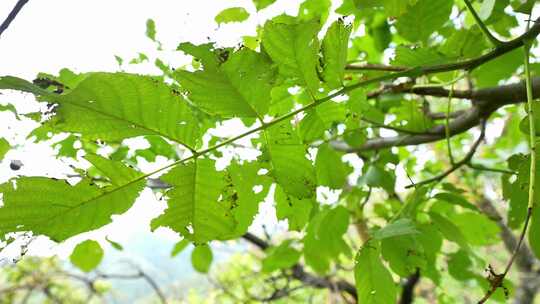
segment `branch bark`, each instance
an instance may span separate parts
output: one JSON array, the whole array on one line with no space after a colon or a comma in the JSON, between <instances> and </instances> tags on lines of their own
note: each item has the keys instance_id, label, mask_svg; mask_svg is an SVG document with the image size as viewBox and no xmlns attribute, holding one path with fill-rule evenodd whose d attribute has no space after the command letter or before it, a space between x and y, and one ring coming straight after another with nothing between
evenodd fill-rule
<instances>
[{"instance_id":1,"label":"branch bark","mask_svg":"<svg viewBox=\"0 0 540 304\"><path fill-rule=\"evenodd\" d=\"M341 291L348 294L356 301L357 297L356 289L354 285L344 280L332 281L328 278L315 275L311 273L307 272L301 264L296 264L291 268L292 272L292 277L302 282L306 285L315 288L323 289L336 290ZM271 246L267 242L253 234L248 232L241 237L251 243L263 251Z\"/></svg>"},{"instance_id":2,"label":"branch bark","mask_svg":"<svg viewBox=\"0 0 540 304\"><path fill-rule=\"evenodd\" d=\"M449 126L450 136L454 136L464 132L480 124L483 119L487 120L491 114L498 109L510 104L523 103L526 99L526 90L524 81L513 84L505 85L476 90L456 90L452 93L454 98L462 98L471 100L473 104L471 108L461 113L450 122ZM335 149L350 153L384 149L396 146L401 146L416 145L433 142L446 138L445 130L445 126L441 124L433 127L422 134L404 135L392 137L385 137L369 139L361 147L351 147L340 141L335 141L331 143ZM433 88L403 89L403 93L410 93L425 96L447 97L450 93L449 89ZM540 77L535 77L532 82L533 92L534 99L540 97Z\"/></svg>"},{"instance_id":3,"label":"branch bark","mask_svg":"<svg viewBox=\"0 0 540 304\"><path fill-rule=\"evenodd\" d=\"M22 8L29 0L19 0L16 4L12 10L0 26L0 37L2 34L9 26L15 18Z\"/></svg>"}]
</instances>

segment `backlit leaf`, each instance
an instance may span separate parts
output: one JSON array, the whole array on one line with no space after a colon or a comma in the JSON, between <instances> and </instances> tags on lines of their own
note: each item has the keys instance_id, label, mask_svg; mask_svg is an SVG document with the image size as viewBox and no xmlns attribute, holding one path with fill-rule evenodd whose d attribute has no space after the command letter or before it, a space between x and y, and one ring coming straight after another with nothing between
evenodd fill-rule
<instances>
[{"instance_id":1,"label":"backlit leaf","mask_svg":"<svg viewBox=\"0 0 540 304\"><path fill-rule=\"evenodd\" d=\"M75 247L69 258L70 258L71 263L81 270L85 272L89 272L97 267L100 263L103 257L104 253L99 243L93 240L86 240Z\"/></svg>"}]
</instances>

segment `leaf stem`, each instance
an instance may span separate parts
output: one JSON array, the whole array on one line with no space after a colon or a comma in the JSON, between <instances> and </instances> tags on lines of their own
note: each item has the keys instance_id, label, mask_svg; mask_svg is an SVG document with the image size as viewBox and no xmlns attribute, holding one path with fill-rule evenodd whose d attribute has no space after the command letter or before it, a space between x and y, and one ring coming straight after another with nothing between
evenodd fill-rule
<instances>
[{"instance_id":1,"label":"leaf stem","mask_svg":"<svg viewBox=\"0 0 540 304\"><path fill-rule=\"evenodd\" d=\"M529 56L530 46L525 41L523 46L524 52L524 67L527 97L527 111L529 119L530 162L528 200L528 204L527 213L522 231L517 245L510 259L505 268L504 272L500 274L496 274L492 273L493 276L490 280L491 287L484 296L478 303L479 304L485 303L498 288L503 286L503 282L511 267L520 249L526 234L532 215L535 205L534 198L535 194L536 170L536 150L537 146L536 141L535 111L534 110L532 88L529 64Z\"/></svg>"},{"instance_id":2,"label":"leaf stem","mask_svg":"<svg viewBox=\"0 0 540 304\"><path fill-rule=\"evenodd\" d=\"M480 28L482 32L488 39L493 45L497 47L504 43L503 42L499 40L491 34L491 33L487 27L476 12L469 0L464 0L464 2L469 12L471 13L477 24Z\"/></svg>"},{"instance_id":3,"label":"leaf stem","mask_svg":"<svg viewBox=\"0 0 540 304\"><path fill-rule=\"evenodd\" d=\"M447 104L447 109L445 123L445 132L446 138L447 150L451 165L455 165L455 161L452 152L451 142L450 129L450 122L451 104L454 90L454 86L453 83L450 89Z\"/></svg>"}]
</instances>

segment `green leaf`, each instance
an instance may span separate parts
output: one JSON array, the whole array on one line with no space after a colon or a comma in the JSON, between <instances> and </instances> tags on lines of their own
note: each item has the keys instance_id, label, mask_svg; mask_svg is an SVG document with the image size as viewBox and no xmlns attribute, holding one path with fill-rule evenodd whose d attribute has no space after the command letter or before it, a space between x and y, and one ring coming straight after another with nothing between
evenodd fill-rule
<instances>
[{"instance_id":1,"label":"green leaf","mask_svg":"<svg viewBox=\"0 0 540 304\"><path fill-rule=\"evenodd\" d=\"M399 17L395 25L400 35L412 42L416 42L418 41L425 42L433 33L441 28L446 21L448 23L453 4L453 1L449 0L418 0L413 6L408 9L406 13Z\"/></svg>"},{"instance_id":2,"label":"green leaf","mask_svg":"<svg viewBox=\"0 0 540 304\"><path fill-rule=\"evenodd\" d=\"M301 255L299 251L291 247L291 240L286 240L276 247L271 249L270 250L267 255L262 262L262 271L270 273L276 270L289 268L297 263Z\"/></svg>"},{"instance_id":3,"label":"green leaf","mask_svg":"<svg viewBox=\"0 0 540 304\"><path fill-rule=\"evenodd\" d=\"M486 21L489 18L492 13L496 3L496 0L484 0L482 3L478 12L478 15L482 21Z\"/></svg>"},{"instance_id":4,"label":"green leaf","mask_svg":"<svg viewBox=\"0 0 540 304\"><path fill-rule=\"evenodd\" d=\"M103 257L104 253L99 243L93 240L86 240L76 246L70 256L70 260L72 264L81 270L85 272L89 272L97 267L100 263Z\"/></svg>"},{"instance_id":5,"label":"green leaf","mask_svg":"<svg viewBox=\"0 0 540 304\"><path fill-rule=\"evenodd\" d=\"M447 62L447 59L443 55L432 48L411 48L404 46L398 46L396 49L396 54L392 64L402 66L415 67L425 65L430 65L441 64Z\"/></svg>"},{"instance_id":6,"label":"green leaf","mask_svg":"<svg viewBox=\"0 0 540 304\"><path fill-rule=\"evenodd\" d=\"M260 202L264 200L270 187L271 179L264 175L259 175L260 165L256 162L246 162L240 165L234 161L227 169L230 178L229 185L230 191L231 205L236 207L232 211L237 223L234 235L240 236L246 233L254 218L257 213ZM255 193L254 188L258 186L263 188L260 192Z\"/></svg>"},{"instance_id":7,"label":"green leaf","mask_svg":"<svg viewBox=\"0 0 540 304\"><path fill-rule=\"evenodd\" d=\"M535 3L536 3L536 0L511 0L511 4L515 11L518 12L525 14L531 14L533 8Z\"/></svg>"},{"instance_id":8,"label":"green leaf","mask_svg":"<svg viewBox=\"0 0 540 304\"><path fill-rule=\"evenodd\" d=\"M249 18L249 14L244 8L240 7L231 7L233 8L228 8L223 10L217 15L215 16L215 20L218 24L236 22L241 22L246 20Z\"/></svg>"},{"instance_id":9,"label":"green leaf","mask_svg":"<svg viewBox=\"0 0 540 304\"><path fill-rule=\"evenodd\" d=\"M171 257L174 257L183 251L190 243L191 242L187 239L185 238L175 244L171 252Z\"/></svg>"},{"instance_id":10,"label":"green leaf","mask_svg":"<svg viewBox=\"0 0 540 304\"><path fill-rule=\"evenodd\" d=\"M471 74L474 78L478 87L482 87L495 86L501 80L510 78L522 63L523 60L522 49L516 49L490 61L476 68Z\"/></svg>"},{"instance_id":11,"label":"green leaf","mask_svg":"<svg viewBox=\"0 0 540 304\"><path fill-rule=\"evenodd\" d=\"M430 216L436 226L439 230L444 236L447 240L454 242L464 249L468 249L469 247L467 241L465 237L458 226L457 226L450 220L446 217L434 212L429 212Z\"/></svg>"},{"instance_id":12,"label":"green leaf","mask_svg":"<svg viewBox=\"0 0 540 304\"><path fill-rule=\"evenodd\" d=\"M341 189L346 183L347 176L350 171L346 164L341 159L343 154L338 152L331 148L327 143L319 147L315 162L315 166L317 178L319 185L330 187L332 189Z\"/></svg>"},{"instance_id":13,"label":"green leaf","mask_svg":"<svg viewBox=\"0 0 540 304\"><path fill-rule=\"evenodd\" d=\"M294 196L300 199L313 197L317 183L316 182L315 171L311 161L306 158L306 149L292 128L291 124L286 121L270 127L265 130L264 134L266 142L266 155L269 159L272 168L271 173L277 182L287 194Z\"/></svg>"},{"instance_id":14,"label":"green leaf","mask_svg":"<svg viewBox=\"0 0 540 304\"><path fill-rule=\"evenodd\" d=\"M155 21L152 19L147 19L146 24L146 36L153 41L156 41L156 36Z\"/></svg>"},{"instance_id":15,"label":"green leaf","mask_svg":"<svg viewBox=\"0 0 540 304\"><path fill-rule=\"evenodd\" d=\"M443 244L443 239L441 234L435 226L434 224L425 224L421 225L418 225L419 234L415 236L416 240L420 243L424 250L424 255L426 262L425 269L423 269L423 275L427 276L437 284L439 283L441 276L437 267L437 256L439 253Z\"/></svg>"},{"instance_id":16,"label":"green leaf","mask_svg":"<svg viewBox=\"0 0 540 304\"><path fill-rule=\"evenodd\" d=\"M198 123L186 102L165 84L151 77L124 73L90 73L76 88L64 95L58 95L46 92L26 81L7 77L0 78L0 89L13 89L31 92L49 101L60 104L55 110L57 118L54 127L61 131L81 133L85 138L116 141L126 138L150 134L163 136L187 146L194 147L198 139Z\"/></svg>"},{"instance_id":17,"label":"green leaf","mask_svg":"<svg viewBox=\"0 0 540 304\"><path fill-rule=\"evenodd\" d=\"M275 2L277 0L252 0L256 7L257 11L261 10L269 6Z\"/></svg>"},{"instance_id":18,"label":"green leaf","mask_svg":"<svg viewBox=\"0 0 540 304\"><path fill-rule=\"evenodd\" d=\"M64 139L55 143L53 147L59 147L58 153L57 156L63 156L67 157L76 158L77 153L77 149L74 148L74 145L78 138L72 134Z\"/></svg>"},{"instance_id":19,"label":"green leaf","mask_svg":"<svg viewBox=\"0 0 540 304\"><path fill-rule=\"evenodd\" d=\"M416 1L412 0L407 1L405 0L382 0L386 14L389 16L393 17L397 17L405 13L408 9L408 7L409 3L413 3Z\"/></svg>"},{"instance_id":20,"label":"green leaf","mask_svg":"<svg viewBox=\"0 0 540 304\"><path fill-rule=\"evenodd\" d=\"M200 244L216 239L225 239L234 231L236 223L228 207L217 200L225 185L223 172L216 171L214 161L209 159L199 159L185 164L180 164L160 178L173 187L165 193L169 197L168 207L163 214L151 222L152 231L160 226L168 227L194 242Z\"/></svg>"},{"instance_id":21,"label":"green leaf","mask_svg":"<svg viewBox=\"0 0 540 304\"><path fill-rule=\"evenodd\" d=\"M417 268L424 269L426 265L426 261L424 257L424 249L421 244L417 241L415 237L408 235L396 237L393 237L382 240L381 245L381 253L385 260L387 260L392 271L402 277L408 276L415 272Z\"/></svg>"},{"instance_id":22,"label":"green leaf","mask_svg":"<svg viewBox=\"0 0 540 304\"><path fill-rule=\"evenodd\" d=\"M524 222L527 214L528 196L528 192L530 176L530 155L514 154L508 160L508 167L517 173L517 179L512 181L506 176L502 177L503 194L504 198L509 200L508 219L508 224L511 228L516 229L520 227ZM540 159L537 158L537 177L540 173ZM540 187L540 180L536 179L537 184L536 187ZM540 195L536 195L538 199Z\"/></svg>"},{"instance_id":23,"label":"green leaf","mask_svg":"<svg viewBox=\"0 0 540 304\"><path fill-rule=\"evenodd\" d=\"M479 211L478 207L472 204L465 198L461 195L456 193L446 192L441 192L436 194L433 198L439 200L440 200L453 204L461 206L461 207L475 211Z\"/></svg>"},{"instance_id":24,"label":"green leaf","mask_svg":"<svg viewBox=\"0 0 540 304\"><path fill-rule=\"evenodd\" d=\"M0 138L0 162L2 161L5 155L11 148L11 147L8 141L4 138Z\"/></svg>"},{"instance_id":25,"label":"green leaf","mask_svg":"<svg viewBox=\"0 0 540 304\"><path fill-rule=\"evenodd\" d=\"M24 231L31 231L36 235L43 234L56 241L62 241L72 236L99 228L111 222L111 216L115 214L121 214L129 209L144 187L145 183L141 173L125 166L119 162L114 162L96 155L88 155L84 157L89 161L109 180L111 185L99 188L88 179L84 179L73 187L67 181L42 177L22 177L0 185L0 190L3 194L4 205L0 208L0 235L11 232Z\"/></svg>"},{"instance_id":26,"label":"green leaf","mask_svg":"<svg viewBox=\"0 0 540 304\"><path fill-rule=\"evenodd\" d=\"M378 165L370 166L364 176L361 177L362 181L367 185L371 187L379 187L385 189L389 193L393 193L394 191L395 180L395 176L384 169Z\"/></svg>"},{"instance_id":27,"label":"green leaf","mask_svg":"<svg viewBox=\"0 0 540 304\"><path fill-rule=\"evenodd\" d=\"M319 43L317 36L320 26L317 22L313 21L294 24L277 23L269 20L265 25L262 37L262 43L265 50L278 66L281 75L292 78L298 84L307 88L313 96L318 92L319 84L319 80L317 74Z\"/></svg>"},{"instance_id":28,"label":"green leaf","mask_svg":"<svg viewBox=\"0 0 540 304\"><path fill-rule=\"evenodd\" d=\"M364 245L357 255L356 260L355 270L354 270L356 286L358 295L358 302L365 304L380 304L395 303L397 296L397 289L390 273L382 263L380 257L379 251L380 253L379 245L374 241Z\"/></svg>"},{"instance_id":29,"label":"green leaf","mask_svg":"<svg viewBox=\"0 0 540 304\"><path fill-rule=\"evenodd\" d=\"M470 212L463 212L465 213L453 214L449 217L454 224L459 227L469 244L477 246L485 246L495 244L501 240L499 235L500 229L496 224L483 214Z\"/></svg>"},{"instance_id":30,"label":"green leaf","mask_svg":"<svg viewBox=\"0 0 540 304\"><path fill-rule=\"evenodd\" d=\"M328 29L326 34L322 42L323 66L323 71L322 75L325 82L330 88L334 89L342 86L345 67L347 63L348 44L352 28L350 25L345 25L341 19L339 19L332 24Z\"/></svg>"},{"instance_id":31,"label":"green leaf","mask_svg":"<svg viewBox=\"0 0 540 304\"><path fill-rule=\"evenodd\" d=\"M208 43L199 45L195 45L189 42L183 42L178 45L177 50L185 53L192 56L198 60L200 60L206 71L207 70L216 70L220 62L219 61L214 49L214 45L212 43Z\"/></svg>"},{"instance_id":32,"label":"green leaf","mask_svg":"<svg viewBox=\"0 0 540 304\"><path fill-rule=\"evenodd\" d=\"M206 273L209 271L213 258L212 250L208 244L202 244L204 245L199 245L194 248L191 255L191 260L193 268L197 271L201 273Z\"/></svg>"},{"instance_id":33,"label":"green leaf","mask_svg":"<svg viewBox=\"0 0 540 304\"><path fill-rule=\"evenodd\" d=\"M530 221L530 227L528 233L528 240L532 250L534 254L537 258L540 258L540 212L539 210L536 206L534 209L533 207L532 215Z\"/></svg>"},{"instance_id":34,"label":"green leaf","mask_svg":"<svg viewBox=\"0 0 540 304\"><path fill-rule=\"evenodd\" d=\"M448 272L450 275L458 280L462 280L463 281L468 280L474 278L475 274L471 270L472 266L472 262L467 252L463 250L459 250L459 251L449 254L448 267Z\"/></svg>"},{"instance_id":35,"label":"green leaf","mask_svg":"<svg viewBox=\"0 0 540 304\"><path fill-rule=\"evenodd\" d=\"M413 234L417 234L418 232L416 229L414 222L410 219L406 218L402 218L388 224L384 228L380 229L373 233L372 238L376 240L380 240L393 237Z\"/></svg>"},{"instance_id":36,"label":"green leaf","mask_svg":"<svg viewBox=\"0 0 540 304\"><path fill-rule=\"evenodd\" d=\"M324 24L328 17L331 6L332 5L331 0L304 0L301 4L298 10L298 18L301 20L313 20L315 19L320 20L320 24Z\"/></svg>"},{"instance_id":37,"label":"green leaf","mask_svg":"<svg viewBox=\"0 0 540 304\"><path fill-rule=\"evenodd\" d=\"M217 70L209 69L193 72L179 71L175 74L183 87L189 92L188 96L191 100L208 113L220 115L227 117L263 117L267 112L271 98L270 93L274 80L275 74L270 61L266 56L246 48L235 53L221 66Z\"/></svg>"},{"instance_id":38,"label":"green leaf","mask_svg":"<svg viewBox=\"0 0 540 304\"><path fill-rule=\"evenodd\" d=\"M17 119L21 118L20 117L14 105L10 103L9 103L5 105L0 104L0 111L8 111L14 114Z\"/></svg>"},{"instance_id":39,"label":"green leaf","mask_svg":"<svg viewBox=\"0 0 540 304\"><path fill-rule=\"evenodd\" d=\"M349 225L349 211L343 207L338 206L333 209L326 208L318 212L310 221L304 241L304 257L307 264L320 274L324 274L328 272L331 261L337 261L341 254L350 255L350 249L343 237L347 230Z\"/></svg>"},{"instance_id":40,"label":"green leaf","mask_svg":"<svg viewBox=\"0 0 540 304\"><path fill-rule=\"evenodd\" d=\"M109 236L106 236L105 239L113 248L119 251L122 251L123 250L123 246L119 243L112 240L107 237Z\"/></svg>"},{"instance_id":41,"label":"green leaf","mask_svg":"<svg viewBox=\"0 0 540 304\"><path fill-rule=\"evenodd\" d=\"M469 58L478 56L489 46L484 36L477 26L469 29L462 29L454 31L451 36L447 39L439 49L447 58Z\"/></svg>"},{"instance_id":42,"label":"green leaf","mask_svg":"<svg viewBox=\"0 0 540 304\"><path fill-rule=\"evenodd\" d=\"M279 220L288 219L288 226L289 230L300 231L303 229L309 220L311 210L315 204L313 200L308 198L302 199L287 195L279 185L275 187L274 198L276 205L276 215Z\"/></svg>"},{"instance_id":43,"label":"green leaf","mask_svg":"<svg viewBox=\"0 0 540 304\"><path fill-rule=\"evenodd\" d=\"M31 93L37 96L48 96L53 94L23 79L17 77L9 76L2 76L0 79L0 90L16 90Z\"/></svg>"},{"instance_id":44,"label":"green leaf","mask_svg":"<svg viewBox=\"0 0 540 304\"><path fill-rule=\"evenodd\" d=\"M328 102L320 105L306 112L306 116L301 120L299 127L299 134L305 143L310 143L318 139L323 139L325 132L331 127L344 121L346 117L346 113L344 105L342 103Z\"/></svg>"}]
</instances>

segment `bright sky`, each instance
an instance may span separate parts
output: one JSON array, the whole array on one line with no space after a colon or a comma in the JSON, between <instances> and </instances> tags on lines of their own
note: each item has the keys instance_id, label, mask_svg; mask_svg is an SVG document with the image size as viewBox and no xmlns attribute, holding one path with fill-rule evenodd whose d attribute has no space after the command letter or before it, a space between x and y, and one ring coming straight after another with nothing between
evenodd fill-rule
<instances>
[{"instance_id":1,"label":"bright sky","mask_svg":"<svg viewBox=\"0 0 540 304\"><path fill-rule=\"evenodd\" d=\"M117 71L119 67L113 55L121 56L127 62L141 52L149 56L150 63L123 67L130 72L147 73L160 73L152 64L156 56L174 66L187 63L190 59L175 50L179 42L189 41L196 44L214 41L223 46L233 46L239 44L243 35L254 35L256 26L272 16L285 12L295 15L300 1L286 0L278 1L258 15L251 1L235 1L205 0L189 1L155 0L151 1L133 0L97 0L93 1L73 0L30 0L0 39L0 57L1 75L12 75L31 80L40 72L55 74L62 68L68 68L76 72L99 71ZM21 123L9 112L0 112L0 130L0 137L4 137L17 148L9 152L0 166L0 183L17 175L43 175L61 177L70 171L68 166L52 156L52 150L46 145L27 144L25 137L37 125L27 122ZM30 253L69 255L73 246L84 239L91 238L103 241L105 235L116 241L125 242L134 237L142 230L148 230L149 220L160 213L164 205L157 202L150 190L145 190L132 209L124 215L115 218L114 222L103 229L72 238L58 246L44 239L40 239L31 246ZM214 22L214 16L223 9L234 6L243 6L251 13L250 20L241 24L230 24L219 26ZM38 110L33 97L28 94L12 93L0 95L0 104L13 103L21 113ZM155 19L158 40L162 41L164 51L156 54L156 44L145 36L147 18ZM7 16L17 0L0 1L0 20ZM19 159L25 164L20 171L9 170L10 159ZM152 236L177 240L177 234L162 230ZM146 170L161 166L162 164L149 164L141 169ZM9 250L2 253L8 256L18 254Z\"/></svg>"}]
</instances>

